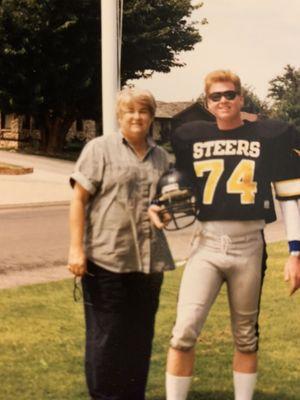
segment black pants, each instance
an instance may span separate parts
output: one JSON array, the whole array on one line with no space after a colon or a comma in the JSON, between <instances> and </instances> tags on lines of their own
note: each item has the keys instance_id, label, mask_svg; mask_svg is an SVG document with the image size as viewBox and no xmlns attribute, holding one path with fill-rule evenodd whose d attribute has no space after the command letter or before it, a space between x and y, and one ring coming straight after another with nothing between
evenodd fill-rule
<instances>
[{"instance_id":1,"label":"black pants","mask_svg":"<svg viewBox=\"0 0 300 400\"><path fill-rule=\"evenodd\" d=\"M95 400L144 400L151 353L152 342L154 330L155 315L158 307L160 290L163 279L163 273L144 274L140 273L112 273L88 261L88 272L82 280L86 327L86 350L85 365L87 384L91 398Z\"/></svg>"}]
</instances>

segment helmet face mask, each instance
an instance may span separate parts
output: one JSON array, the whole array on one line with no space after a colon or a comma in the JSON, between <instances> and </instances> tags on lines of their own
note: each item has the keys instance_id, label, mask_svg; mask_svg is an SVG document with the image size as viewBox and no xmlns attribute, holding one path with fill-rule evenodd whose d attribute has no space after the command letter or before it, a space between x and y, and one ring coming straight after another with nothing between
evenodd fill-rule
<instances>
[{"instance_id":1,"label":"helmet face mask","mask_svg":"<svg viewBox=\"0 0 300 400\"><path fill-rule=\"evenodd\" d=\"M158 183L158 193L153 203L162 206L161 216L164 220L164 214L167 215L170 220L169 225L164 229L169 230L179 230L187 227L193 224L197 217L196 200L192 190L192 185L184 174L174 168L172 168L163 174Z\"/></svg>"}]
</instances>

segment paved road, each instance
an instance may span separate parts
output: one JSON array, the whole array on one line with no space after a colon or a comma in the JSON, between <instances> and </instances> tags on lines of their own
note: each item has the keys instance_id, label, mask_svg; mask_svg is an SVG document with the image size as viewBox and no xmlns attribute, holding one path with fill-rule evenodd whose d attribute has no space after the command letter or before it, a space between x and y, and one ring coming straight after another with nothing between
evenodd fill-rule
<instances>
[{"instance_id":1,"label":"paved road","mask_svg":"<svg viewBox=\"0 0 300 400\"><path fill-rule=\"evenodd\" d=\"M194 230L194 226L192 226L180 231L171 232L167 233L168 240L172 250L173 255L176 260L183 260L187 258L189 254L190 248L189 244L191 243L193 235ZM285 234L282 220L280 219L275 222L267 225L265 229L265 238L268 243L284 240Z\"/></svg>"},{"instance_id":2,"label":"paved road","mask_svg":"<svg viewBox=\"0 0 300 400\"><path fill-rule=\"evenodd\" d=\"M52 267L66 265L69 238L68 225L68 206L54 206L50 207L37 207L0 210L0 217L1 229L0 233L1 255L0 274L14 271L31 270L44 267ZM193 228L179 232L173 232L168 234L171 247L176 258L182 258L186 257L186 250L191 239Z\"/></svg>"},{"instance_id":3,"label":"paved road","mask_svg":"<svg viewBox=\"0 0 300 400\"><path fill-rule=\"evenodd\" d=\"M0 233L1 255L0 273L6 273L15 270L30 270L43 267L53 267L66 265L69 238L68 225L68 206L54 206L52 207L46 207L24 208L8 210L0 210L0 217L1 229ZM187 257L189 252L189 244L193 236L194 226L184 230L166 233L175 259L183 259ZM275 241L283 239L283 229L281 221L269 225L266 231L266 235L267 241Z\"/></svg>"},{"instance_id":4,"label":"paved road","mask_svg":"<svg viewBox=\"0 0 300 400\"><path fill-rule=\"evenodd\" d=\"M67 250L69 237L68 230L68 207L41 207L24 209L8 210L0 210L1 232L0 230L1 258L0 273L5 271L32 269L43 267L52 267L66 264Z\"/></svg>"},{"instance_id":5,"label":"paved road","mask_svg":"<svg viewBox=\"0 0 300 400\"><path fill-rule=\"evenodd\" d=\"M0 288L59 279L71 276L65 267L67 259L68 235L68 206L62 205L68 203L71 197L71 190L68 182L69 176L74 167L74 162L58 160L44 157L25 155L15 153L0 151L0 161L34 167L34 173L26 175L14 176L1 175L0 180L0 255ZM194 227L178 232L168 233L168 237L175 260L185 259L189 253L189 246L193 233ZM284 236L281 220L267 227L266 236L268 241L282 240ZM36 207L37 203L45 206L51 203L52 207Z\"/></svg>"}]
</instances>

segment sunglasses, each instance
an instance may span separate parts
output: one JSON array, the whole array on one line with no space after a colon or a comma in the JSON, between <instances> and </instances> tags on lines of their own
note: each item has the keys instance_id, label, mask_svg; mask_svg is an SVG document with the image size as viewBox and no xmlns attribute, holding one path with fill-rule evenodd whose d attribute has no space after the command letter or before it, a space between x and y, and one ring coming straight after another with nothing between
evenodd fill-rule
<instances>
[{"instance_id":1,"label":"sunglasses","mask_svg":"<svg viewBox=\"0 0 300 400\"><path fill-rule=\"evenodd\" d=\"M74 276L73 291L73 298L75 302L79 302L83 297L81 285L81 279L82 278ZM95 275L88 272L86 272L86 275L90 275L88 276L94 277ZM84 301L85 304L89 305L93 305L94 304Z\"/></svg>"},{"instance_id":2,"label":"sunglasses","mask_svg":"<svg viewBox=\"0 0 300 400\"><path fill-rule=\"evenodd\" d=\"M222 97L225 97L226 100L234 100L238 94L237 92L232 90L227 90L229 91L219 92L214 92L208 95L208 97L211 101L216 102L220 101Z\"/></svg>"}]
</instances>

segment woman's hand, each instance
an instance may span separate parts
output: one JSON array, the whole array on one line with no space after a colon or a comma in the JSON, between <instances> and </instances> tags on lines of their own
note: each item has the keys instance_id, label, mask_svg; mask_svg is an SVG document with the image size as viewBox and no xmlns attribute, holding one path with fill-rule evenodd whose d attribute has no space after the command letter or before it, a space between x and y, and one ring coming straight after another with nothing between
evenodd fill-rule
<instances>
[{"instance_id":1,"label":"woman's hand","mask_svg":"<svg viewBox=\"0 0 300 400\"><path fill-rule=\"evenodd\" d=\"M161 229L165 228L170 221L171 217L169 213L165 211L165 209L161 206L157 206L159 205L152 204L148 209L148 214L151 221L156 228Z\"/></svg>"},{"instance_id":2,"label":"woman's hand","mask_svg":"<svg viewBox=\"0 0 300 400\"><path fill-rule=\"evenodd\" d=\"M72 273L76 276L81 277L86 273L87 267L87 263L85 254L83 250L84 249L70 248L68 260L68 265L67 267L71 273Z\"/></svg>"}]
</instances>

